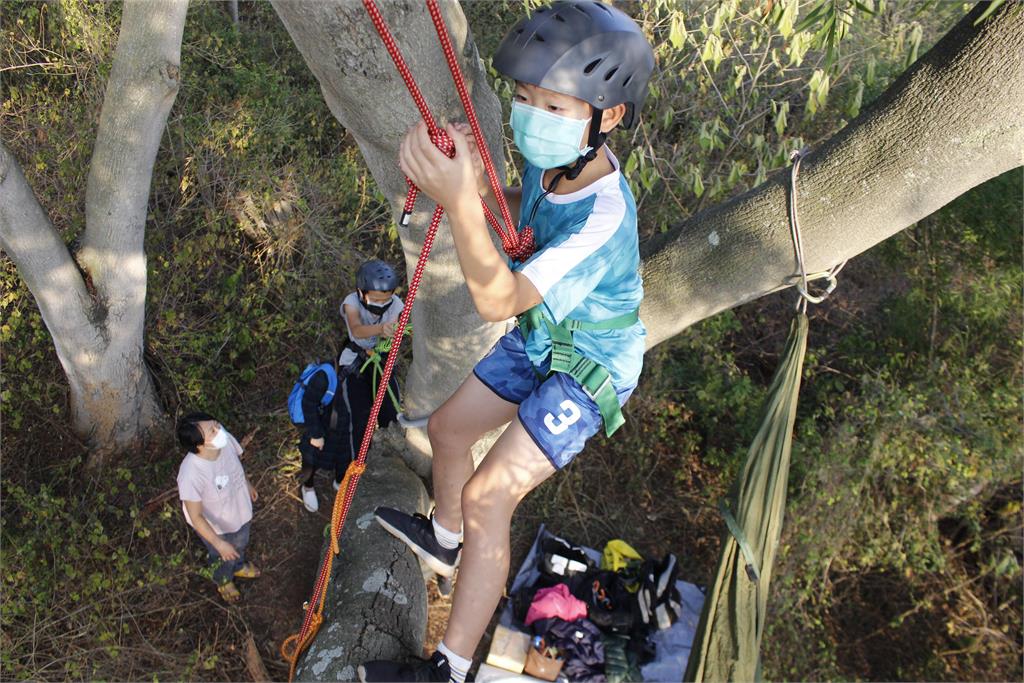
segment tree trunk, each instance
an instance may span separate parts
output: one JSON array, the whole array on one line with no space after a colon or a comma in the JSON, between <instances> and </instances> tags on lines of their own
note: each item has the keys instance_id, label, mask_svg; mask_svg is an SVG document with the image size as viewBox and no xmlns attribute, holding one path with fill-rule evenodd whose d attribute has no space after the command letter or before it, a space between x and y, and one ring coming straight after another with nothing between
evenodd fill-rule
<instances>
[{"instance_id":1,"label":"tree trunk","mask_svg":"<svg viewBox=\"0 0 1024 683\"><path fill-rule=\"evenodd\" d=\"M351 0L308 2L304 0L273 0L273 6L317 79L331 112L355 139L378 186L391 203L397 223L408 187L397 163L398 145L407 129L421 118L362 4ZM429 414L458 387L474 363L503 331L503 326L484 323L477 314L465 286L446 221L438 232L412 313L414 359L405 383L405 406L411 418ZM378 2L425 98L440 123L466 120L426 5L419 0ZM440 2L479 119L500 177L504 177L500 104L484 78L483 69L459 4L450 0ZM399 230L406 259L406 270L411 275L435 204L422 194L408 228ZM411 466L422 475L429 473L429 449L424 430L409 430L410 445L414 452Z\"/></svg>"},{"instance_id":2,"label":"tree trunk","mask_svg":"<svg viewBox=\"0 0 1024 683\"><path fill-rule=\"evenodd\" d=\"M143 243L152 168L166 121L178 90L181 42L188 0L133 0L124 4L120 34L101 115L86 191L86 227L78 260L91 290L30 189L11 153L0 145L0 244L10 255L37 302L69 381L73 429L94 448L93 465L102 462L107 454L132 447L158 423L160 411L152 379L142 360L147 271Z\"/></svg>"},{"instance_id":3,"label":"tree trunk","mask_svg":"<svg viewBox=\"0 0 1024 683\"><path fill-rule=\"evenodd\" d=\"M805 259L809 271L820 270L860 253L934 211L973 186L1021 164L1024 145L1024 50L1024 14L1009 2L979 27L972 24L985 5L980 5L866 111L803 161L799 188ZM740 197L700 213L646 246L643 268L646 293L642 314L652 347L706 317L792 284L796 268L787 220L787 173L780 174ZM400 138L419 117L361 6L348 3L306 3L299 0L274 0L274 6L319 81L332 112L354 135L378 184L399 215L405 188L396 160ZM429 264L422 298L416 304L415 360L407 388L407 399L418 411L429 412L449 395L500 330L479 321L466 292L448 233L443 229ZM383 10L436 115L461 119L433 31L419 2L387 2ZM465 56L475 57L466 71L486 136L498 160L501 131L495 101L483 79L459 7L446 3L445 13ZM430 208L425 201L410 230L402 234L408 264L414 260ZM330 619L322 638L343 657L352 657L351 634L333 635ZM388 617L363 613L366 634L388 625ZM358 661L333 662L338 669Z\"/></svg>"}]
</instances>

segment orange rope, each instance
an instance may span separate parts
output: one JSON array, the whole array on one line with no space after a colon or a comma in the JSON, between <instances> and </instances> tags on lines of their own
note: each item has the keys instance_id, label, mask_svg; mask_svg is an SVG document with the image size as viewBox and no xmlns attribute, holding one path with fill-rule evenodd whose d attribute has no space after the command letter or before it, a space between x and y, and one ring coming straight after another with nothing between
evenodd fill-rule
<instances>
[{"instance_id":1,"label":"orange rope","mask_svg":"<svg viewBox=\"0 0 1024 683\"><path fill-rule=\"evenodd\" d=\"M331 552L324 558L310 602L316 603L315 609L308 601L304 606L305 615L301 631L284 640L279 651L290 664L289 681L293 681L298 658L311 643L323 621L322 614L334 556L339 553L340 533L365 466L369 446L377 424L380 407L388 385L428 257L444 211L443 206L437 205L424 238L421 253L408 288L405 306L398 320L392 350L385 365L367 423L358 457L350 465L335 497L331 528ZM502 230L498 220L481 200L487 220L500 235L505 252L514 260L525 261L533 251L532 231L527 227L517 234L478 124L437 0L425 0L469 121L476 137L492 188L507 229ZM454 156L454 142L435 122L374 0L362 0L366 9L430 131L431 141L450 157ZM406 225L420 190L407 178L409 188L400 223Z\"/></svg>"},{"instance_id":2,"label":"orange rope","mask_svg":"<svg viewBox=\"0 0 1024 683\"><path fill-rule=\"evenodd\" d=\"M325 559L326 566L323 574L327 576L328 584L332 572L334 556L340 553L340 532L343 525L346 510L344 502L350 487L354 485L365 471L366 464L354 460L347 469L334 500L331 524L331 550ZM310 625L303 638L301 631L286 638L280 646L280 653L289 664L289 681L293 681L298 658L308 647L315 637L323 621L322 615L326 596L326 585L319 595L319 600L309 622ZM306 603L303 609L308 611L313 607Z\"/></svg>"}]
</instances>

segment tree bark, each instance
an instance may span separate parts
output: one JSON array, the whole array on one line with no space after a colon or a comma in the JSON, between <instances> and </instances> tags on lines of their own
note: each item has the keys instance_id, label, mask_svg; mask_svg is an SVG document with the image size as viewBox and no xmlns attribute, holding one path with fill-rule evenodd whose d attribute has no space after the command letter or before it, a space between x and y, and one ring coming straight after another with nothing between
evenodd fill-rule
<instances>
[{"instance_id":1,"label":"tree bark","mask_svg":"<svg viewBox=\"0 0 1024 683\"><path fill-rule=\"evenodd\" d=\"M71 414L75 431L94 448L93 464L99 464L107 454L134 446L159 421L160 411L152 379L142 359L147 270L143 244L152 169L167 117L178 91L181 43L188 0L134 0L125 3L118 43L103 105L86 191L86 227L78 262L92 287L91 291L25 181L16 161L6 148L0 147L0 240L35 297L69 381Z\"/></svg>"},{"instance_id":2,"label":"tree bark","mask_svg":"<svg viewBox=\"0 0 1024 683\"><path fill-rule=\"evenodd\" d=\"M331 112L355 139L378 186L391 203L396 221L402 210L407 187L397 161L399 143L406 130L421 117L362 4L351 0L308 2L304 0L272 0L275 9L318 81ZM477 315L463 280L446 220L438 232L412 313L414 360L405 381L405 407L411 418L429 414L458 387L474 363L504 330L503 326L486 323ZM378 2L426 100L440 123L466 120L428 11L420 0ZM504 178L500 104L488 85L461 6L452 0L440 2L479 120L488 140L499 177ZM409 275L413 270L435 205L422 194L408 228L399 230ZM409 430L410 463L421 476L429 473L429 447L424 430Z\"/></svg>"},{"instance_id":3,"label":"tree bark","mask_svg":"<svg viewBox=\"0 0 1024 683\"><path fill-rule=\"evenodd\" d=\"M856 119L801 161L798 189L798 204L807 272L821 271L863 252L928 215L971 188L1024 162L1024 14L1014 3L1006 3L987 21L976 27L974 21L988 3L981 3ZM645 296L640 315L649 330L649 348L708 317L794 283L798 272L788 225L788 169L740 197L702 212L644 246L643 266Z\"/></svg>"},{"instance_id":4,"label":"tree bark","mask_svg":"<svg viewBox=\"0 0 1024 683\"><path fill-rule=\"evenodd\" d=\"M806 266L811 273L848 259L910 225L981 182L1021 164L1024 145L1024 50L1024 14L1009 2L979 27L972 24L984 7L980 5L855 121L804 159L798 188ZM736 199L697 214L644 248L645 301L641 311L651 347L710 315L795 283L796 264L787 221L787 171ZM319 81L332 112L357 140L375 178L398 216L406 189L396 162L399 140L418 115L361 6L347 3L305 3L300 0L274 0L274 6ZM422 297L416 304L415 362L407 385L407 401L419 411L430 412L465 376L501 329L484 324L475 313L463 283L448 233L443 228L429 265ZM418 1L386 3L384 13L435 112L444 118L461 119L432 30ZM486 136L498 160L501 130L495 101L474 58L466 71ZM358 636L331 634L334 624L327 620L325 645L351 658L353 640L391 622L364 611L365 626ZM408 264L414 262L430 208L424 200L411 229L401 234ZM448 2L444 9L464 57L476 55L457 6ZM330 677L321 670L303 669L322 681Z\"/></svg>"}]
</instances>

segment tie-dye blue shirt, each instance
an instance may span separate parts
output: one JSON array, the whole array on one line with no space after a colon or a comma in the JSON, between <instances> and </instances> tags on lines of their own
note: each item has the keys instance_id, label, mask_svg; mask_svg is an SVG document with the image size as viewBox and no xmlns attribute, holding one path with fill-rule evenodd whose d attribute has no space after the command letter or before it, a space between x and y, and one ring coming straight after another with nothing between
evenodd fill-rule
<instances>
[{"instance_id":1,"label":"tie-dye blue shirt","mask_svg":"<svg viewBox=\"0 0 1024 683\"><path fill-rule=\"evenodd\" d=\"M637 230L635 201L614 156L608 153L615 170L586 187L566 195L549 194L541 200L543 170L527 164L524 171L519 225L526 225L536 207L531 224L537 249L529 260L514 267L531 281L543 298L543 310L556 323L568 318L593 322L611 319L637 309L643 297ZM617 390L635 385L641 372L646 332L642 322L614 330L577 331L573 333L576 351L607 369ZM547 329L543 326L531 332L526 344L526 351L534 365L543 371L548 368L551 345Z\"/></svg>"}]
</instances>

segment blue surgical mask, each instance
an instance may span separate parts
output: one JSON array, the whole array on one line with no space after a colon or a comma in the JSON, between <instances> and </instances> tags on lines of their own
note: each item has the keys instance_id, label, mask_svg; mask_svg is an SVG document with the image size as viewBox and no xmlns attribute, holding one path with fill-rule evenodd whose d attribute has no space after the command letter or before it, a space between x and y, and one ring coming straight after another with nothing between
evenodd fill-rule
<instances>
[{"instance_id":1,"label":"blue surgical mask","mask_svg":"<svg viewBox=\"0 0 1024 683\"><path fill-rule=\"evenodd\" d=\"M549 169L571 164L591 148L580 149L580 143L590 119L574 119L562 116L518 102L512 102L510 121L515 144L527 162L541 169Z\"/></svg>"}]
</instances>

